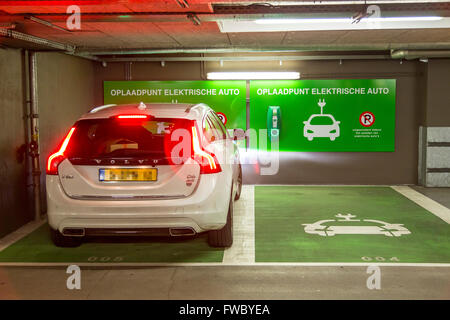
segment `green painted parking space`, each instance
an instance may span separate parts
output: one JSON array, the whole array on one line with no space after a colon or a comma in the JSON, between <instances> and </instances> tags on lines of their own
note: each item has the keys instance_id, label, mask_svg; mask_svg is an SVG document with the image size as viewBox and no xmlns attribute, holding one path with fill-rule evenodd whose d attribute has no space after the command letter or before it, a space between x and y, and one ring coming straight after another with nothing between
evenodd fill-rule
<instances>
[{"instance_id":1,"label":"green painted parking space","mask_svg":"<svg viewBox=\"0 0 450 320\"><path fill-rule=\"evenodd\" d=\"M340 187L302 186L256 186L255 191L255 262L372 262L381 263L385 262L396 263L450 263L450 225L389 187Z\"/></svg>"},{"instance_id":2,"label":"green painted parking space","mask_svg":"<svg viewBox=\"0 0 450 320\"><path fill-rule=\"evenodd\" d=\"M389 187L256 186L255 191L255 262L344 263L358 262L379 263L450 263L450 225ZM88 239L81 246L74 248L57 248L50 240L48 226L44 225L0 252L0 263L222 263L225 250L208 246L206 233L192 238L126 238L118 237Z\"/></svg>"},{"instance_id":3,"label":"green painted parking space","mask_svg":"<svg viewBox=\"0 0 450 320\"><path fill-rule=\"evenodd\" d=\"M223 258L223 250L209 247L206 234L187 239L175 238L102 238L89 240L77 248L58 248L50 241L48 226L44 225L7 248L0 252L0 262L37 263L148 263L173 263L196 262L221 262Z\"/></svg>"}]
</instances>

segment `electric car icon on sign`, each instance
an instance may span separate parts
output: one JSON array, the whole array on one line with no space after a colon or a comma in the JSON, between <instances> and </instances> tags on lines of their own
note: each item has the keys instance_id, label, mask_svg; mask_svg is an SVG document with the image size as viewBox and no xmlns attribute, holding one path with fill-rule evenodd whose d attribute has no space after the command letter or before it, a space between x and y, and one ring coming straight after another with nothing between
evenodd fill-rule
<instances>
[{"instance_id":1,"label":"electric car icon on sign","mask_svg":"<svg viewBox=\"0 0 450 320\"><path fill-rule=\"evenodd\" d=\"M339 128L340 121L336 121L334 117L330 114L323 114L323 108L326 104L324 99L323 101L319 100L318 104L321 109L321 114L312 114L308 120L303 122L304 126L303 135L309 140L307 141L312 141L316 137L323 137L328 138L333 141L340 136L340 126Z\"/></svg>"}]
</instances>

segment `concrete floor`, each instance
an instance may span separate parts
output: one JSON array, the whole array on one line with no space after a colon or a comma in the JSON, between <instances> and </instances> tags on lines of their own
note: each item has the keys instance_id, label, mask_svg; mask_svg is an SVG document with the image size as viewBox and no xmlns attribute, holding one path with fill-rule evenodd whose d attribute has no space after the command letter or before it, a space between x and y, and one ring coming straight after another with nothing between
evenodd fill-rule
<instances>
[{"instance_id":1,"label":"concrete floor","mask_svg":"<svg viewBox=\"0 0 450 320\"><path fill-rule=\"evenodd\" d=\"M439 203L444 206L448 208L450 208L450 188L428 188L420 186L412 186L413 189L421 193Z\"/></svg>"},{"instance_id":2,"label":"concrete floor","mask_svg":"<svg viewBox=\"0 0 450 320\"><path fill-rule=\"evenodd\" d=\"M255 267L230 266L226 267L161 267L130 269L81 269L81 290L67 290L66 283L67 275L64 268L34 268L4 267L0 268L0 299L371 299L450 299L450 268L440 267L381 267L381 290L369 290L366 286L368 275L365 267L329 267L267 266Z\"/></svg>"},{"instance_id":3,"label":"concrete floor","mask_svg":"<svg viewBox=\"0 0 450 320\"><path fill-rule=\"evenodd\" d=\"M141 268L105 267L101 268L81 267L81 290L67 290L66 281L69 276L64 267L0 267L0 299L446 299L450 299L450 268L430 266L381 266L381 290L369 290L365 284L369 276L366 266L169 266ZM450 188L441 188L435 189L415 187L414 189L422 193L450 208Z\"/></svg>"}]
</instances>

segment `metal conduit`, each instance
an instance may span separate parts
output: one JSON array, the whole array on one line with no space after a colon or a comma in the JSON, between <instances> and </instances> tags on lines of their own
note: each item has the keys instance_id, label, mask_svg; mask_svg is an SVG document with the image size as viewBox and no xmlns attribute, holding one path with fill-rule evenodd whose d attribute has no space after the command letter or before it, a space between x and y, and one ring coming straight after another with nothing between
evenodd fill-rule
<instances>
[{"instance_id":1,"label":"metal conduit","mask_svg":"<svg viewBox=\"0 0 450 320\"><path fill-rule=\"evenodd\" d=\"M57 50L62 51L67 54L91 60L98 61L102 61L98 58L87 54L80 54L75 52L76 48L75 46L70 45L50 40L23 33L13 30L0 28L0 36L23 41L30 43L47 47Z\"/></svg>"},{"instance_id":2,"label":"metal conduit","mask_svg":"<svg viewBox=\"0 0 450 320\"><path fill-rule=\"evenodd\" d=\"M404 59L408 60L424 58L446 58L450 57L450 50L395 50L391 51L391 58L394 59Z\"/></svg>"},{"instance_id":3,"label":"metal conduit","mask_svg":"<svg viewBox=\"0 0 450 320\"><path fill-rule=\"evenodd\" d=\"M75 46L73 46L53 41L38 37L23 33L14 30L8 29L0 29L0 36L2 36L14 39L25 41L31 43L45 46L53 48L59 50L70 52L75 52Z\"/></svg>"},{"instance_id":4,"label":"metal conduit","mask_svg":"<svg viewBox=\"0 0 450 320\"><path fill-rule=\"evenodd\" d=\"M30 96L31 100L30 107L30 120L31 132L30 153L32 160L32 166L33 188L35 219L36 221L40 219L41 211L41 189L40 179L41 173L40 168L39 149L39 122L38 103L37 80L37 59L36 52L31 52L29 59L29 72Z\"/></svg>"},{"instance_id":5,"label":"metal conduit","mask_svg":"<svg viewBox=\"0 0 450 320\"><path fill-rule=\"evenodd\" d=\"M252 56L230 57L231 56L199 57L132 57L110 58L104 58L103 60L107 62L158 62L162 61L169 62L191 61L192 62L209 62L232 61L276 61L280 60L285 61L314 60L347 60L351 59L355 60L378 59L389 59L391 55L324 55L320 56Z\"/></svg>"},{"instance_id":6,"label":"metal conduit","mask_svg":"<svg viewBox=\"0 0 450 320\"><path fill-rule=\"evenodd\" d=\"M298 53L310 51L367 51L400 50L404 50L408 45L410 49L417 50L450 50L450 43L424 43L422 44L415 44L413 49L410 44L390 44L342 45L338 46L334 45L321 45L290 47L264 47L260 48L238 47L206 48L177 48L141 49L119 50L77 50L77 54L83 55L83 54L96 56L119 55L145 55L168 54L214 54L237 53Z\"/></svg>"}]
</instances>

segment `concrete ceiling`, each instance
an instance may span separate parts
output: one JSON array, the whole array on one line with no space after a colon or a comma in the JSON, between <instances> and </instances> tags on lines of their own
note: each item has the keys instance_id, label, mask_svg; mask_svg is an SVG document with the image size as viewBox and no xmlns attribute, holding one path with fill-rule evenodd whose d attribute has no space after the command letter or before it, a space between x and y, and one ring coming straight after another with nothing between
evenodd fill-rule
<instances>
[{"instance_id":1,"label":"concrete ceiling","mask_svg":"<svg viewBox=\"0 0 450 320\"><path fill-rule=\"evenodd\" d=\"M364 9L364 5L332 6L295 6L290 11L285 8L274 7L269 9L259 6L254 7L249 5L250 1L226 0L215 1L207 0L187 0L189 8L183 8L174 0L127 0L105 1L101 0L69 1L36 1L0 1L0 21L4 27L9 23L15 23L14 30L46 39L74 46L81 51L118 49L122 50L133 49L182 48L215 48L234 47L257 48L271 47L324 50L328 48L338 50L352 47L369 48L377 43L379 49L404 48L446 46L450 47L450 29L429 29L322 31L245 33L221 33L215 21L217 15L238 19L244 15L247 17L253 14L264 14L268 12L282 16L286 14L299 12L305 8L330 12L357 12ZM77 4L81 9L81 30L67 32L28 20L25 16L35 16L65 29L67 5ZM440 14L448 15L450 2L439 2L432 7L420 7L421 4L407 4L402 8L413 14L415 9L440 10ZM201 21L201 25L196 25L186 17L190 13L195 13ZM20 41L11 42L0 36L0 43L8 45L21 45ZM237 7L217 7L218 4L241 5Z\"/></svg>"}]
</instances>

